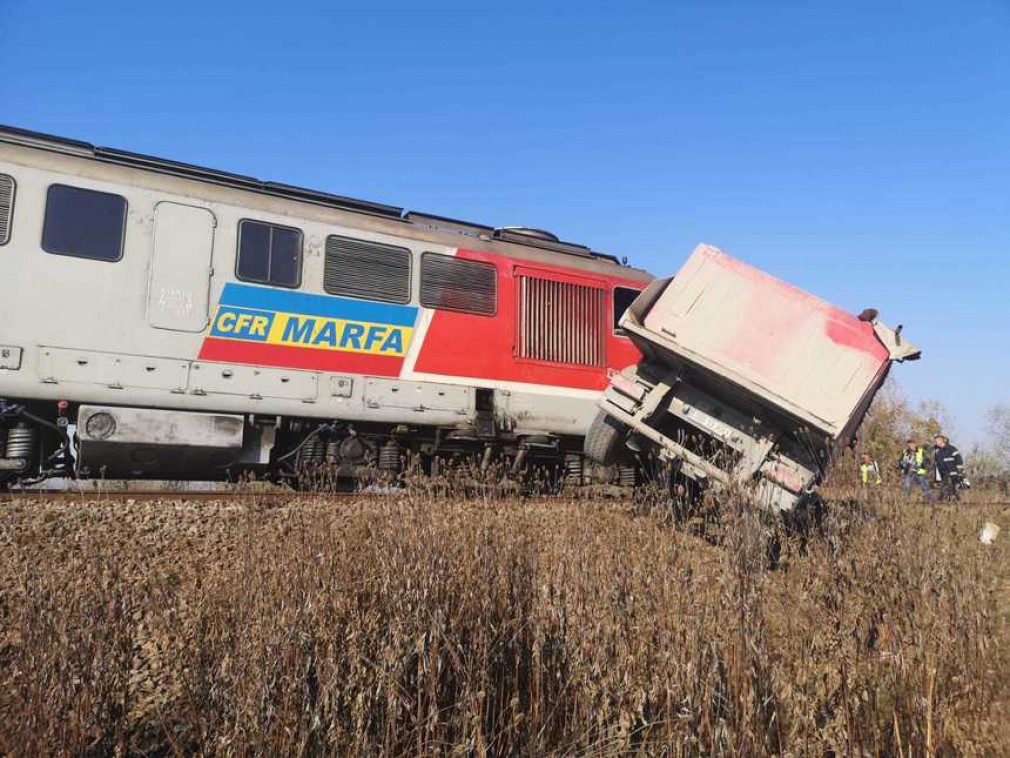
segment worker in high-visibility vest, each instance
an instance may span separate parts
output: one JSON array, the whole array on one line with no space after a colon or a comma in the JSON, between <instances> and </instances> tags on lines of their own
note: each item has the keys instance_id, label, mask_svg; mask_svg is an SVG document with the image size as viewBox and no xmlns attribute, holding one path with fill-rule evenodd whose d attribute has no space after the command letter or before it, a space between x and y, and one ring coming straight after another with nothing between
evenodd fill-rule
<instances>
[{"instance_id":1,"label":"worker in high-visibility vest","mask_svg":"<svg viewBox=\"0 0 1010 758\"><path fill-rule=\"evenodd\" d=\"M859 469L860 473L860 480L863 487L875 487L881 485L883 482L879 466L869 453L862 453L861 462Z\"/></svg>"},{"instance_id":2,"label":"worker in high-visibility vest","mask_svg":"<svg viewBox=\"0 0 1010 758\"><path fill-rule=\"evenodd\" d=\"M929 479L929 471L931 467L931 457L924 447L918 444L914 438L907 439L906 448L899 461L898 468L903 473L902 488L905 497L909 495L913 486L918 486L927 502L933 502L934 496Z\"/></svg>"}]
</instances>

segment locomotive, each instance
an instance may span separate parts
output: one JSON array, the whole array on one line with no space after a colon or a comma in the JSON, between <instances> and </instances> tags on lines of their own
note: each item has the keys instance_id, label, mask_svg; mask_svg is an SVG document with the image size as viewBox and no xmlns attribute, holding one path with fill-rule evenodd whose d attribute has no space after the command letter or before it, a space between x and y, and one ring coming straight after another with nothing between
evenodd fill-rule
<instances>
[{"instance_id":1,"label":"locomotive","mask_svg":"<svg viewBox=\"0 0 1010 758\"><path fill-rule=\"evenodd\" d=\"M430 471L455 456L484 463L505 458L515 470L536 461L550 461L576 477L584 477L582 443L612 373L638 361L639 352L619 327L620 317L653 277L617 259L533 228L485 226L7 127L0 127L0 445L0 487L37 482L49 477L216 480L245 476L294 477L306 464L351 479L379 471L395 476L409 465Z\"/></svg>"}]
</instances>

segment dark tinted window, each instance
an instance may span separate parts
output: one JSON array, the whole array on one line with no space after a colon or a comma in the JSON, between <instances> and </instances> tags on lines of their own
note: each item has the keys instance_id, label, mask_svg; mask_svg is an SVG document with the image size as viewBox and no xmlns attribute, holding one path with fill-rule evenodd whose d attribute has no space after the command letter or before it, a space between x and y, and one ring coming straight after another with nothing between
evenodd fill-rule
<instances>
[{"instance_id":1,"label":"dark tinted window","mask_svg":"<svg viewBox=\"0 0 1010 758\"><path fill-rule=\"evenodd\" d=\"M300 282L302 234L299 230L250 220L242 220L239 225L239 236L236 274L239 280L285 287L298 287Z\"/></svg>"},{"instance_id":2,"label":"dark tinted window","mask_svg":"<svg viewBox=\"0 0 1010 758\"><path fill-rule=\"evenodd\" d=\"M635 289L623 287L615 287L613 294L613 327L616 333L623 333L619 326L620 321L626 311L631 305L640 293L640 291Z\"/></svg>"},{"instance_id":3,"label":"dark tinted window","mask_svg":"<svg viewBox=\"0 0 1010 758\"><path fill-rule=\"evenodd\" d=\"M462 259L434 253L423 253L421 267L420 299L423 307L455 311L480 315L494 315L497 305L497 279L495 266L489 263Z\"/></svg>"},{"instance_id":4,"label":"dark tinted window","mask_svg":"<svg viewBox=\"0 0 1010 758\"><path fill-rule=\"evenodd\" d=\"M411 296L411 268L412 252L406 248L333 235L327 238L324 277L324 290L330 294L395 303L408 303Z\"/></svg>"},{"instance_id":5,"label":"dark tinted window","mask_svg":"<svg viewBox=\"0 0 1010 758\"><path fill-rule=\"evenodd\" d=\"M43 249L50 253L107 261L118 261L122 256L123 240L127 205L124 197L118 195L62 185L51 185L48 190L42 242Z\"/></svg>"}]
</instances>

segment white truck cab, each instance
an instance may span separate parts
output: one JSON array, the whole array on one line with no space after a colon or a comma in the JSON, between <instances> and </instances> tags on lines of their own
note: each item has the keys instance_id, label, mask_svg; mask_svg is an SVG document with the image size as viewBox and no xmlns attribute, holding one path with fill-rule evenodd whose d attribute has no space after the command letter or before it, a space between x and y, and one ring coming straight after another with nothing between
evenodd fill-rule
<instances>
[{"instance_id":1,"label":"white truck cab","mask_svg":"<svg viewBox=\"0 0 1010 758\"><path fill-rule=\"evenodd\" d=\"M650 449L661 458L673 462L681 475L704 487L747 486L758 504L774 512L790 510L817 485L834 453L851 440L894 361L916 360L921 352L901 338L901 327L893 330L878 322L873 309L856 316L777 279L710 246L700 244L674 278L655 280L626 311L620 326L642 352L643 360L614 376L600 403L601 410L586 439L586 455L604 464L628 455L627 449Z\"/></svg>"}]
</instances>

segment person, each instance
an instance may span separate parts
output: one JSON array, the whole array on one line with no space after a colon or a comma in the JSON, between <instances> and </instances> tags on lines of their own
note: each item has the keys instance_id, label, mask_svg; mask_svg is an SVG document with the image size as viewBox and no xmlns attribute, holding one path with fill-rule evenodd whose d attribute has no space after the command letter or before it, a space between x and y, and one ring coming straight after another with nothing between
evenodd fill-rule
<instances>
[{"instance_id":1,"label":"person","mask_svg":"<svg viewBox=\"0 0 1010 758\"><path fill-rule=\"evenodd\" d=\"M863 453L861 457L860 472L860 480L863 487L874 487L882 484L882 479L879 467L877 463L869 453Z\"/></svg>"},{"instance_id":2,"label":"person","mask_svg":"<svg viewBox=\"0 0 1010 758\"><path fill-rule=\"evenodd\" d=\"M940 498L949 502L958 501L958 488L964 477L964 463L960 452L949 442L949 438L939 433L934 439L935 446L934 451L935 477L941 486Z\"/></svg>"},{"instance_id":3,"label":"person","mask_svg":"<svg viewBox=\"0 0 1010 758\"><path fill-rule=\"evenodd\" d=\"M903 476L902 487L904 495L908 497L913 486L918 486L927 502L933 502L933 493L928 478L929 456L925 448L919 445L913 437L906 441L906 448L899 461L898 467Z\"/></svg>"}]
</instances>

